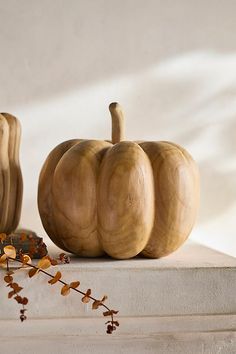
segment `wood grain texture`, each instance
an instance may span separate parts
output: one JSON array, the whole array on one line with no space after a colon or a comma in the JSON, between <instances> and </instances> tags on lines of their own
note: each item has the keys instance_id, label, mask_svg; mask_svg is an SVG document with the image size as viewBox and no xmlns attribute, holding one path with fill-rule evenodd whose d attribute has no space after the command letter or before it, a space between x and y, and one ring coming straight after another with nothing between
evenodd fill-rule
<instances>
[{"instance_id":1,"label":"wood grain texture","mask_svg":"<svg viewBox=\"0 0 236 354\"><path fill-rule=\"evenodd\" d=\"M0 175L1 173L0 182L0 231L8 234L15 230L19 222L21 211L23 188L23 183L19 160L19 152L21 133L21 129L20 124L17 118L8 113L0 113Z\"/></svg>"},{"instance_id":2,"label":"wood grain texture","mask_svg":"<svg viewBox=\"0 0 236 354\"><path fill-rule=\"evenodd\" d=\"M112 122L112 143L115 144L120 142L124 140L125 133L124 132L124 117L121 106L118 103L114 102L109 105L109 110L111 114Z\"/></svg>"},{"instance_id":3,"label":"wood grain texture","mask_svg":"<svg viewBox=\"0 0 236 354\"><path fill-rule=\"evenodd\" d=\"M166 142L144 142L139 144L146 153L151 161L155 187L155 218L153 228L148 243L142 253L145 257L156 258L165 256L179 248L188 237L196 220L199 201L199 177L196 165L189 154L185 150L174 144Z\"/></svg>"},{"instance_id":4,"label":"wood grain texture","mask_svg":"<svg viewBox=\"0 0 236 354\"><path fill-rule=\"evenodd\" d=\"M100 165L104 154L111 145L110 143L103 141L91 141L82 142L76 145L65 153L56 167L53 179L52 195L53 201L53 218L56 222L57 230L61 230L61 239L68 249L81 256L86 257L92 257L101 256L104 252L99 241L97 222L97 209L99 209L99 205L97 205L97 183Z\"/></svg>"},{"instance_id":5,"label":"wood grain texture","mask_svg":"<svg viewBox=\"0 0 236 354\"><path fill-rule=\"evenodd\" d=\"M69 251L66 246L62 242L60 236L60 230L57 231L56 223L53 217L52 187L54 174L56 168L58 163L64 154L72 147L82 141L78 139L71 139L73 140L66 141L60 144L53 149L48 156L41 170L39 178L38 193L38 207L43 226L45 230L54 243L59 247L67 251Z\"/></svg>"},{"instance_id":6,"label":"wood grain texture","mask_svg":"<svg viewBox=\"0 0 236 354\"><path fill-rule=\"evenodd\" d=\"M10 178L9 157L8 153L9 135L9 126L4 116L0 114L0 231L5 232L7 224L8 212L9 207L10 187Z\"/></svg>"},{"instance_id":7,"label":"wood grain texture","mask_svg":"<svg viewBox=\"0 0 236 354\"><path fill-rule=\"evenodd\" d=\"M148 241L154 219L154 189L152 169L150 162L143 150L135 143L131 142L120 142L110 149L104 157L101 167L98 186L98 208L99 232L103 248L111 257L122 259L134 257L144 248Z\"/></svg>"},{"instance_id":8,"label":"wood grain texture","mask_svg":"<svg viewBox=\"0 0 236 354\"><path fill-rule=\"evenodd\" d=\"M21 214L21 210L23 193L23 181L22 174L20 166L19 156L21 133L21 127L20 123L18 119L12 115L8 113L1 113L6 119L8 123L9 127L9 134L8 153L9 157L10 179L10 185L9 206L7 222L6 227L6 233L8 234L16 229L19 223Z\"/></svg>"},{"instance_id":9,"label":"wood grain texture","mask_svg":"<svg viewBox=\"0 0 236 354\"><path fill-rule=\"evenodd\" d=\"M61 144L52 151L46 161L40 174L38 196L38 204L41 218L45 229L50 237L59 247L81 256L94 257L102 255L104 251L113 258L122 259L133 257L140 253L145 257L158 258L169 254L177 249L186 239L189 235L196 219L199 201L199 176L196 164L190 155L182 148L175 144L167 142L132 142L124 141L124 118L120 104L112 103L109 107L112 119L112 141L82 140L73 140Z\"/></svg>"}]
</instances>

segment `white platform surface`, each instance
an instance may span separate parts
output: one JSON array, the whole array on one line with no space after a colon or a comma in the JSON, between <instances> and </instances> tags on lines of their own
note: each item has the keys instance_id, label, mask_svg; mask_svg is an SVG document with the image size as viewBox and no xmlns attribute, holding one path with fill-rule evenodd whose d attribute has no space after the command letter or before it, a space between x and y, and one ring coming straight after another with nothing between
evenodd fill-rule
<instances>
[{"instance_id":1,"label":"white platform surface","mask_svg":"<svg viewBox=\"0 0 236 354\"><path fill-rule=\"evenodd\" d=\"M61 270L65 281L81 280L81 290L92 289L92 294L100 299L104 293L108 295L107 305L119 311L120 327L111 335L105 334L105 319L101 310L92 310L90 304L83 305L78 294L72 292L67 298L60 295L60 288L58 284L51 286L47 285L47 279L42 273L30 280L22 269L15 279L26 288L21 293L29 298L27 321L21 324L18 319L19 306L13 301L7 300L7 291L1 280L0 331L0 352L9 353L86 353L205 353L236 353L236 259L200 245L187 242L183 247L168 257L157 260L137 258L125 261L116 261L108 258L94 259L80 259L72 257L70 264L51 268L52 273ZM49 253L56 255L61 251L52 246Z\"/></svg>"}]
</instances>

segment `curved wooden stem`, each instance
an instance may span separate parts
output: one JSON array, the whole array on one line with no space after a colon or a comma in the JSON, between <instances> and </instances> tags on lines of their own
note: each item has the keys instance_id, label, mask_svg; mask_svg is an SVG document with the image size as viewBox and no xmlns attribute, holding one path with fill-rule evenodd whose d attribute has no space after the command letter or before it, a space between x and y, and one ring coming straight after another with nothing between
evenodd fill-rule
<instances>
[{"instance_id":1,"label":"curved wooden stem","mask_svg":"<svg viewBox=\"0 0 236 354\"><path fill-rule=\"evenodd\" d=\"M119 143L119 142L124 140L124 116L121 107L118 103L114 102L109 105L109 109L111 114L112 120L112 143L114 144Z\"/></svg>"}]
</instances>

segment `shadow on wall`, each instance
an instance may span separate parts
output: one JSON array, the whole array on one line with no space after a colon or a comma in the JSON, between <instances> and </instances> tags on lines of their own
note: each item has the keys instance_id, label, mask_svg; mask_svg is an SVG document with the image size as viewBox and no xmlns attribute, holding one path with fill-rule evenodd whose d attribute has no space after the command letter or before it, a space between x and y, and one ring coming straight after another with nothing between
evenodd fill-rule
<instances>
[{"instance_id":1,"label":"shadow on wall","mask_svg":"<svg viewBox=\"0 0 236 354\"><path fill-rule=\"evenodd\" d=\"M188 149L199 165L201 176L201 207L199 221L200 225L228 214L233 221L236 204L236 102L235 98L236 88L236 54L223 54L198 52L187 54L167 60L162 63L142 72L100 82L93 86L69 92L62 96L19 110L19 115L26 130L23 146L22 156L28 156L28 160L24 159L24 174L27 187L25 191L26 201L22 219L37 230L40 224L36 207L36 195L38 174L44 159L54 145L64 140L76 137L105 139L110 137L110 121L107 104L116 97L122 102L126 112L127 140L168 140L176 142ZM216 225L212 233L219 231L219 226L224 232L225 224ZM91 98L96 97L96 104L90 105ZM37 137L44 137L43 141Z\"/></svg>"},{"instance_id":2,"label":"shadow on wall","mask_svg":"<svg viewBox=\"0 0 236 354\"><path fill-rule=\"evenodd\" d=\"M201 179L201 205L199 222L203 223L215 219L229 210L236 207L236 69L235 65L236 59L236 54L225 54L198 52L187 54L167 60L144 74L142 84L135 85L136 89L134 96L130 102L131 107L137 105L148 113L138 113L133 109L131 115L135 115L135 127L133 124L133 138L138 135L141 139L140 128L145 121L142 133L148 138L174 141L187 148L197 161L200 169Z\"/></svg>"},{"instance_id":3,"label":"shadow on wall","mask_svg":"<svg viewBox=\"0 0 236 354\"><path fill-rule=\"evenodd\" d=\"M218 51L232 50L236 47L234 34L236 29L235 18L236 2L232 0L216 4L214 0L203 0L183 0L177 1L147 0L128 0L120 2L116 0L108 0L85 1L71 0L67 2L63 0L20 1L13 0L6 2L0 2L0 9L1 18L0 27L0 38L1 48L0 69L1 85L0 89L1 105L6 111L9 107L30 104L34 101L40 102L57 96L105 80L109 80L116 76L134 75L170 57L183 53L201 49L213 48ZM167 81L162 90L172 90ZM166 101L174 108L174 103ZM193 72L198 68L192 67Z\"/></svg>"},{"instance_id":4,"label":"shadow on wall","mask_svg":"<svg viewBox=\"0 0 236 354\"><path fill-rule=\"evenodd\" d=\"M1 110L11 112L20 118L23 128L23 135L21 151L24 180L24 201L22 217L22 224L37 230L43 230L38 215L36 199L38 177L42 164L50 150L61 141L75 137L106 139L110 137L110 120L107 107L110 102L116 100L122 104L126 113L127 140L172 140L187 148L199 164L202 184L201 210L199 220L200 227L213 235L230 233L234 237L236 206L236 46L235 38L236 24L235 18L236 1L218 2L211 0L181 0L177 1L148 0L98 0L94 1L62 0L20 1L0 1L0 40L1 46L0 69L1 84L0 88Z\"/></svg>"},{"instance_id":5,"label":"shadow on wall","mask_svg":"<svg viewBox=\"0 0 236 354\"><path fill-rule=\"evenodd\" d=\"M22 155L28 157L22 161L26 187L23 220L38 220L36 205L37 178L43 161L54 145L63 140L73 137L109 138L110 123L108 119L107 105L110 101L119 100L123 105L127 114L127 139L136 139L172 140L186 147L199 163L202 180L202 201L199 221L203 223L215 218L235 206L236 194L236 54L219 54L232 47L235 24L233 6L214 6L214 21L203 12L205 2L200 0L197 7L193 1L184 1L184 12L178 2L171 2L171 6L163 6L161 1L128 0L121 7L117 1L71 1L70 6L63 0L55 2L44 0L40 2L26 2L24 6L15 1L0 4L0 12L3 19L0 24L0 37L2 52L0 60L0 75L2 84L0 88L1 110L14 112L20 117L23 127ZM191 51L197 48L208 48L210 43L219 52ZM226 37L224 31L214 31L222 22L222 18L227 18L225 25ZM172 34L175 27L174 39L169 43ZM198 30L194 30L194 24L198 24ZM167 25L171 20L172 26Z\"/></svg>"}]
</instances>

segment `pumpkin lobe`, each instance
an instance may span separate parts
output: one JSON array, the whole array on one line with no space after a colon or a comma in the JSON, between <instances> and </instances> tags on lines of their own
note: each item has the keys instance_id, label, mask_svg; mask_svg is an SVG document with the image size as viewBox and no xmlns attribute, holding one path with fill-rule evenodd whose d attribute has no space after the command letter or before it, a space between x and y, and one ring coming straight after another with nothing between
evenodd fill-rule
<instances>
[{"instance_id":1,"label":"pumpkin lobe","mask_svg":"<svg viewBox=\"0 0 236 354\"><path fill-rule=\"evenodd\" d=\"M101 256L104 252L99 242L97 224L97 182L99 170L102 158L107 149L112 145L104 141L87 140L76 145L65 153L56 167L53 179L52 191L53 207L53 214L58 234L66 248L79 256L86 257L92 257Z\"/></svg>"},{"instance_id":2,"label":"pumpkin lobe","mask_svg":"<svg viewBox=\"0 0 236 354\"><path fill-rule=\"evenodd\" d=\"M153 226L154 212L154 190L152 169L149 159L140 147L136 143L123 141L113 146L106 154L103 159L100 172L98 184L98 217L100 241L105 252L114 258L120 259L131 258L138 254L144 248L148 241Z\"/></svg>"}]
</instances>

